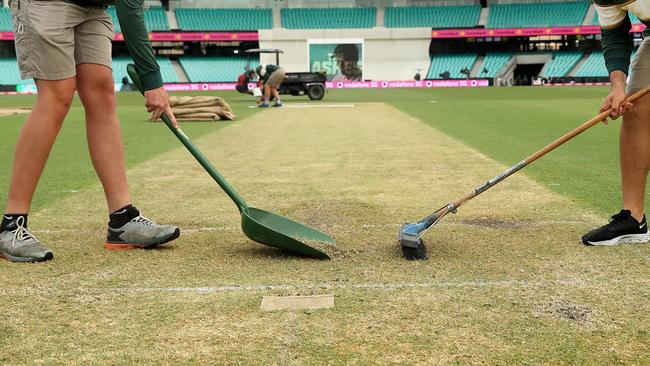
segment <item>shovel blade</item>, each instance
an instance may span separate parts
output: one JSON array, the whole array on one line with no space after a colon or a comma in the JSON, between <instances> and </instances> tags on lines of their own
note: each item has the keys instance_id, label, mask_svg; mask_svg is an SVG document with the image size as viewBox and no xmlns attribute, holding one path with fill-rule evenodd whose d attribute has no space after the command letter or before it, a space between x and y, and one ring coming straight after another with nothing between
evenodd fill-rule
<instances>
[{"instance_id":1,"label":"shovel blade","mask_svg":"<svg viewBox=\"0 0 650 366\"><path fill-rule=\"evenodd\" d=\"M296 254L322 259L328 259L330 258L326 251L327 247L333 247L335 240L328 235L312 228L278 215L259 209L249 207L242 211L242 230L250 239L259 243L274 247ZM318 242L320 249L315 248L311 245L305 243L302 241Z\"/></svg>"}]
</instances>

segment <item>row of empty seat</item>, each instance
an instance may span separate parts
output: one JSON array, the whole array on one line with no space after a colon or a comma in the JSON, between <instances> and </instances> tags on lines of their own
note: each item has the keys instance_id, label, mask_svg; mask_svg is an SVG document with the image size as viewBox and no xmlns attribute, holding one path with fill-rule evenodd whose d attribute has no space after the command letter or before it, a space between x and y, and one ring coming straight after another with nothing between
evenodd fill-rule
<instances>
[{"instance_id":1,"label":"row of empty seat","mask_svg":"<svg viewBox=\"0 0 650 366\"><path fill-rule=\"evenodd\" d=\"M371 8L285 8L281 9L281 14L282 26L289 29L302 29L349 28L373 28L376 24L376 17L377 9L373 7Z\"/></svg>"},{"instance_id":2,"label":"row of empty seat","mask_svg":"<svg viewBox=\"0 0 650 366\"><path fill-rule=\"evenodd\" d=\"M484 78L493 78L498 76L499 72L507 66L513 55L509 53L488 53L485 57L482 65L481 66L477 77Z\"/></svg>"},{"instance_id":3,"label":"row of empty seat","mask_svg":"<svg viewBox=\"0 0 650 366\"><path fill-rule=\"evenodd\" d=\"M218 8L178 8L175 12L180 29L192 31L225 30L248 30L273 29L273 15L271 9L230 9Z\"/></svg>"},{"instance_id":4,"label":"row of empty seat","mask_svg":"<svg viewBox=\"0 0 650 366\"><path fill-rule=\"evenodd\" d=\"M232 82L236 81L239 75L245 72L246 63L246 59L241 57L182 57L180 62L189 80L193 82ZM259 60L251 60L250 68L255 69L259 64Z\"/></svg>"},{"instance_id":5,"label":"row of empty seat","mask_svg":"<svg viewBox=\"0 0 650 366\"><path fill-rule=\"evenodd\" d=\"M470 6L441 6L419 7L387 7L385 11L385 18L384 22L386 27L393 28L427 27L444 28L467 28L477 26L481 11L480 5L472 5Z\"/></svg>"},{"instance_id":6,"label":"row of empty seat","mask_svg":"<svg viewBox=\"0 0 650 366\"><path fill-rule=\"evenodd\" d=\"M590 3L586 1L567 1L565 2L541 3L509 4L496 4L491 6L487 24L487 28L537 27L581 25L586 15Z\"/></svg>"},{"instance_id":7,"label":"row of empty seat","mask_svg":"<svg viewBox=\"0 0 650 366\"><path fill-rule=\"evenodd\" d=\"M170 28L166 12L162 7L152 7L145 9L144 13L145 23L149 31L169 31ZM121 28L117 16L115 8L111 5L107 10L110 15L111 15L116 33L121 33Z\"/></svg>"},{"instance_id":8,"label":"row of empty seat","mask_svg":"<svg viewBox=\"0 0 650 366\"><path fill-rule=\"evenodd\" d=\"M568 74L580 60L582 57L582 53L576 51L574 52L558 52L554 53L551 59L547 64L542 76L549 77L562 77L568 75ZM605 62L601 59L601 63Z\"/></svg>"},{"instance_id":9,"label":"row of empty seat","mask_svg":"<svg viewBox=\"0 0 650 366\"><path fill-rule=\"evenodd\" d=\"M440 54L432 57L430 66L427 75L427 79L446 79L453 78L451 79L465 78L468 76L460 72L464 69L471 70L477 58L477 54Z\"/></svg>"}]
</instances>

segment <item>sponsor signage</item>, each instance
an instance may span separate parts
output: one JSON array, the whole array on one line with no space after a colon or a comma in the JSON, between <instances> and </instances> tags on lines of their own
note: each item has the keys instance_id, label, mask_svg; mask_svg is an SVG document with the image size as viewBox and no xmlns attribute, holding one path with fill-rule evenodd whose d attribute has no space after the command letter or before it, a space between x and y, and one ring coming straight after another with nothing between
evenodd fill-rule
<instances>
[{"instance_id":1,"label":"sponsor signage","mask_svg":"<svg viewBox=\"0 0 650 366\"><path fill-rule=\"evenodd\" d=\"M525 37L551 35L591 35L600 33L600 26L596 25L590 26L547 27L541 28L515 28L493 29L460 29L432 30L432 38L436 39L453 38L474 38L497 37ZM631 33L637 33L641 32L645 29L645 25L641 24L632 24Z\"/></svg>"}]
</instances>

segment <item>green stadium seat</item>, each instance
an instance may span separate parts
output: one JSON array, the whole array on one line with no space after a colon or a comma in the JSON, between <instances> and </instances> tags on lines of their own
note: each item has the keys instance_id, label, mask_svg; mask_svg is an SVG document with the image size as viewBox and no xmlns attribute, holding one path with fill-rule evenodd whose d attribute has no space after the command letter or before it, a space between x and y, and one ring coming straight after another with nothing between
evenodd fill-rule
<instances>
[{"instance_id":1,"label":"green stadium seat","mask_svg":"<svg viewBox=\"0 0 650 366\"><path fill-rule=\"evenodd\" d=\"M180 62L188 77L191 82L236 82L239 75L245 72L246 58L242 57L182 57ZM251 60L250 68L256 68L259 64L259 60Z\"/></svg>"},{"instance_id":2,"label":"green stadium seat","mask_svg":"<svg viewBox=\"0 0 650 366\"><path fill-rule=\"evenodd\" d=\"M594 51L575 74L576 77L608 77L609 75L604 60L602 51ZM634 49L631 55L631 61L635 56L637 51L638 50Z\"/></svg>"},{"instance_id":3,"label":"green stadium seat","mask_svg":"<svg viewBox=\"0 0 650 366\"><path fill-rule=\"evenodd\" d=\"M440 73L449 72L451 79L460 79L468 77L460 72L464 68L471 70L477 58L477 54L440 54L432 57L427 79L441 79Z\"/></svg>"},{"instance_id":4,"label":"green stadium seat","mask_svg":"<svg viewBox=\"0 0 650 366\"><path fill-rule=\"evenodd\" d=\"M191 31L237 31L267 29L273 29L273 15L271 9L250 9L228 8L224 9L184 8L177 8L175 12L180 29Z\"/></svg>"},{"instance_id":5,"label":"green stadium seat","mask_svg":"<svg viewBox=\"0 0 650 366\"><path fill-rule=\"evenodd\" d=\"M0 58L0 85L12 85L29 84L33 84L33 79L23 80L20 79L20 73L17 62L16 58Z\"/></svg>"},{"instance_id":6,"label":"green stadium seat","mask_svg":"<svg viewBox=\"0 0 650 366\"><path fill-rule=\"evenodd\" d=\"M167 16L165 10L161 7L152 7L145 9L144 15L145 17L145 21L148 31L152 32L155 31L169 31L170 29ZM121 29L114 6L110 6L107 10L112 18L116 33L121 33Z\"/></svg>"},{"instance_id":7,"label":"green stadium seat","mask_svg":"<svg viewBox=\"0 0 650 366\"><path fill-rule=\"evenodd\" d=\"M373 7L371 8L285 8L281 9L282 27L289 29L329 29L334 28L338 29L343 28L373 28L376 24L376 17L377 9Z\"/></svg>"},{"instance_id":8,"label":"green stadium seat","mask_svg":"<svg viewBox=\"0 0 650 366\"><path fill-rule=\"evenodd\" d=\"M510 53L491 53L487 54L481 67L479 72L476 77L483 78L492 78L496 77L499 73L508 63L511 60L512 56Z\"/></svg>"},{"instance_id":9,"label":"green stadium seat","mask_svg":"<svg viewBox=\"0 0 650 366\"><path fill-rule=\"evenodd\" d=\"M156 60L159 64L162 76L163 82L168 83L175 83L179 82L179 78L175 71L171 62L168 58L164 57L157 57ZM132 59L128 58L113 58L113 78L115 83L121 83L123 77L128 76L126 68L129 63L133 63Z\"/></svg>"},{"instance_id":10,"label":"green stadium seat","mask_svg":"<svg viewBox=\"0 0 650 366\"><path fill-rule=\"evenodd\" d=\"M583 25L582 24L590 3L586 1L568 1L566 2L540 3L510 4L496 4L491 6L487 24L487 28L507 28L561 26Z\"/></svg>"},{"instance_id":11,"label":"green stadium seat","mask_svg":"<svg viewBox=\"0 0 650 366\"><path fill-rule=\"evenodd\" d=\"M560 77L567 76L568 74L579 61L582 57L582 53L578 51L572 51L570 52L557 52L553 54L552 59L548 63L544 72L541 76L548 77Z\"/></svg>"},{"instance_id":12,"label":"green stadium seat","mask_svg":"<svg viewBox=\"0 0 650 366\"><path fill-rule=\"evenodd\" d=\"M0 32L12 32L13 28L11 12L10 8L6 7L0 7Z\"/></svg>"},{"instance_id":13,"label":"green stadium seat","mask_svg":"<svg viewBox=\"0 0 650 366\"><path fill-rule=\"evenodd\" d=\"M480 5L473 5L469 6L441 6L419 7L387 7L385 13L384 21L387 28L411 28L416 27L439 28L466 28L475 27L478 23L480 17L481 9Z\"/></svg>"}]
</instances>

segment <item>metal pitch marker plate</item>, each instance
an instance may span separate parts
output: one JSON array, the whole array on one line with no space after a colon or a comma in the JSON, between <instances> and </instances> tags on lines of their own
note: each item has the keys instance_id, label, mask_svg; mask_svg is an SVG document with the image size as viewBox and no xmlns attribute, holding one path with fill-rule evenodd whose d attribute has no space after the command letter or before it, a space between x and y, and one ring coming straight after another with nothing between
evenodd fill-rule
<instances>
[{"instance_id":1,"label":"metal pitch marker plate","mask_svg":"<svg viewBox=\"0 0 650 366\"><path fill-rule=\"evenodd\" d=\"M263 296L260 309L264 311L291 310L307 310L326 309L334 307L334 295L313 295L309 296Z\"/></svg>"}]
</instances>

